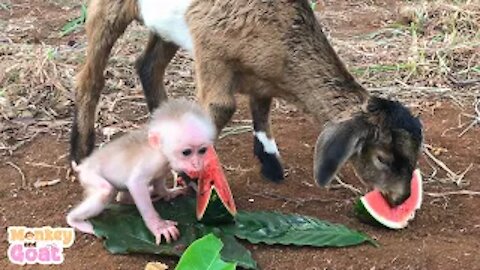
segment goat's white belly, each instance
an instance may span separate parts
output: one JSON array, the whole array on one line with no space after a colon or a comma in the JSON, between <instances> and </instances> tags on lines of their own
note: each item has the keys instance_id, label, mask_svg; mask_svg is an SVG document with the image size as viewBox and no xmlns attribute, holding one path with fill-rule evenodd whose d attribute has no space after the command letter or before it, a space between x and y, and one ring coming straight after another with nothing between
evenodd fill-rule
<instances>
[{"instance_id":1,"label":"goat's white belly","mask_svg":"<svg viewBox=\"0 0 480 270\"><path fill-rule=\"evenodd\" d=\"M165 40L172 42L183 48L191 53L193 52L193 44L189 29L185 19L186 11L193 0L138 0L141 15L144 23L150 30L155 32Z\"/></svg>"}]
</instances>

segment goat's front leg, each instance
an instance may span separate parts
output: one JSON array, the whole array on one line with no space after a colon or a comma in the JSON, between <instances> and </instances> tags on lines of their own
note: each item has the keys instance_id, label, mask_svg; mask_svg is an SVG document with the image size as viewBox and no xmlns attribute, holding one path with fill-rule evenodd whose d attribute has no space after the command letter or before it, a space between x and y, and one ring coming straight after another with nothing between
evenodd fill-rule
<instances>
[{"instance_id":1,"label":"goat's front leg","mask_svg":"<svg viewBox=\"0 0 480 270\"><path fill-rule=\"evenodd\" d=\"M163 82L165 70L171 60L174 56L179 47L172 43L164 41L161 37L153 33L150 33L148 44L143 54L137 59L136 66L137 74L139 75L140 79L146 99L148 108L151 113L160 103L167 100L167 94Z\"/></svg>"},{"instance_id":2,"label":"goat's front leg","mask_svg":"<svg viewBox=\"0 0 480 270\"><path fill-rule=\"evenodd\" d=\"M209 111L211 116L214 120L217 130L217 138L223 128L229 121L233 115L236 109L236 107L234 95L233 70L228 64L221 60L204 58L200 50L197 50L195 60L197 77L198 97L201 104Z\"/></svg>"},{"instance_id":3,"label":"goat's front leg","mask_svg":"<svg viewBox=\"0 0 480 270\"><path fill-rule=\"evenodd\" d=\"M252 116L254 129L254 155L260 160L261 166L261 172L263 176L272 181L278 182L284 179L283 168L280 159L279 151L270 129L270 108L272 101L272 97L258 97L250 96L250 108Z\"/></svg>"},{"instance_id":4,"label":"goat's front leg","mask_svg":"<svg viewBox=\"0 0 480 270\"><path fill-rule=\"evenodd\" d=\"M71 159L79 163L82 159L90 154L94 147L95 137L94 131L95 113L97 104L102 90L104 86L104 72L111 49L117 39L121 36L128 25L135 17L135 8L127 5L133 5L132 1L108 3L108 0L92 0L89 5L88 14L85 28L88 42L87 53L85 63L76 78L75 110L71 135L71 147L70 151Z\"/></svg>"}]
</instances>

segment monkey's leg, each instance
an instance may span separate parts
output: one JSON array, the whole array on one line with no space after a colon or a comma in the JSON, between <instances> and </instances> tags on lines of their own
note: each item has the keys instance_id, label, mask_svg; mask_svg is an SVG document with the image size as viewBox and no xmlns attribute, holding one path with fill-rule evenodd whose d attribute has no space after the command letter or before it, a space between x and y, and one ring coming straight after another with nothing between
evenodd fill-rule
<instances>
[{"instance_id":1,"label":"monkey's leg","mask_svg":"<svg viewBox=\"0 0 480 270\"><path fill-rule=\"evenodd\" d=\"M106 180L94 173L82 173L81 178L82 184L84 184L87 191L86 198L67 215L67 223L72 227L85 233L94 234L93 225L87 220L90 218L96 216L102 212L107 204L112 200L116 193L116 189Z\"/></svg>"},{"instance_id":2,"label":"monkey's leg","mask_svg":"<svg viewBox=\"0 0 480 270\"><path fill-rule=\"evenodd\" d=\"M175 44L162 40L162 38L150 32L149 40L146 48L142 55L137 60L136 69L140 79L146 99L148 108L151 113L156 108L157 108L161 102L167 100L167 93L164 87L163 80L166 67L174 56L178 48Z\"/></svg>"},{"instance_id":3,"label":"monkey's leg","mask_svg":"<svg viewBox=\"0 0 480 270\"><path fill-rule=\"evenodd\" d=\"M90 2L88 9L88 14L85 28L88 42L87 53L84 66L81 69L76 78L75 110L71 135L71 147L70 151L71 159L75 161L79 164L82 159L90 154L94 147L95 136L94 133L95 111L104 83L104 72L111 49L117 39L121 36L128 25L136 16L136 6L135 1L130 0L124 1L100 0L95 0Z\"/></svg>"},{"instance_id":4,"label":"monkey's leg","mask_svg":"<svg viewBox=\"0 0 480 270\"><path fill-rule=\"evenodd\" d=\"M120 191L119 191L116 197L116 201L119 203L124 204L134 204L134 202L133 198L129 192L124 190ZM160 199L162 199L156 195L158 195L153 186L152 186L148 188L150 189L149 190L152 201L156 201Z\"/></svg>"},{"instance_id":5,"label":"monkey's leg","mask_svg":"<svg viewBox=\"0 0 480 270\"><path fill-rule=\"evenodd\" d=\"M217 138L223 128L229 121L233 115L236 109L234 94L235 89L233 69L228 64L221 60L207 58L202 56L201 47L197 47L195 61L197 79L198 95L200 103L209 111L213 119L217 129Z\"/></svg>"},{"instance_id":6,"label":"monkey's leg","mask_svg":"<svg viewBox=\"0 0 480 270\"><path fill-rule=\"evenodd\" d=\"M272 97L258 97L250 96L250 108L252 115L254 130L254 155L260 160L261 166L261 172L266 178L275 182L278 182L284 179L283 168L280 159L280 155L277 146L270 129L270 108L272 101Z\"/></svg>"}]
</instances>

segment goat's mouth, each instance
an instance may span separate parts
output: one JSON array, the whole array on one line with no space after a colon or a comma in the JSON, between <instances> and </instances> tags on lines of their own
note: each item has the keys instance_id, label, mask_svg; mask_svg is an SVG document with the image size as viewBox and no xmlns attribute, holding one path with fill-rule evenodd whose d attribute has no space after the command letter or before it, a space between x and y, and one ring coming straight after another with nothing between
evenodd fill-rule
<instances>
[{"instance_id":1,"label":"goat's mouth","mask_svg":"<svg viewBox=\"0 0 480 270\"><path fill-rule=\"evenodd\" d=\"M402 204L409 198L410 194L398 194L387 191L381 190L380 192L386 201L389 205L389 206L393 208L398 206Z\"/></svg>"}]
</instances>

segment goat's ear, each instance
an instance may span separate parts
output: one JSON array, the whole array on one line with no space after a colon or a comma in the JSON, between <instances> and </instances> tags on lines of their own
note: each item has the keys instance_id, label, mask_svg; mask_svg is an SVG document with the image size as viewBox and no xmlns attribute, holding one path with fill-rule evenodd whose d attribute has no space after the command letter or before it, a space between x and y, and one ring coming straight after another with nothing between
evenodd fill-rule
<instances>
[{"instance_id":1,"label":"goat's ear","mask_svg":"<svg viewBox=\"0 0 480 270\"><path fill-rule=\"evenodd\" d=\"M355 118L338 123L330 124L322 131L317 140L315 148L314 165L314 178L320 186L326 186L333 178L337 172L352 155L361 148L368 133L368 128L364 121L363 121L358 118Z\"/></svg>"}]
</instances>

